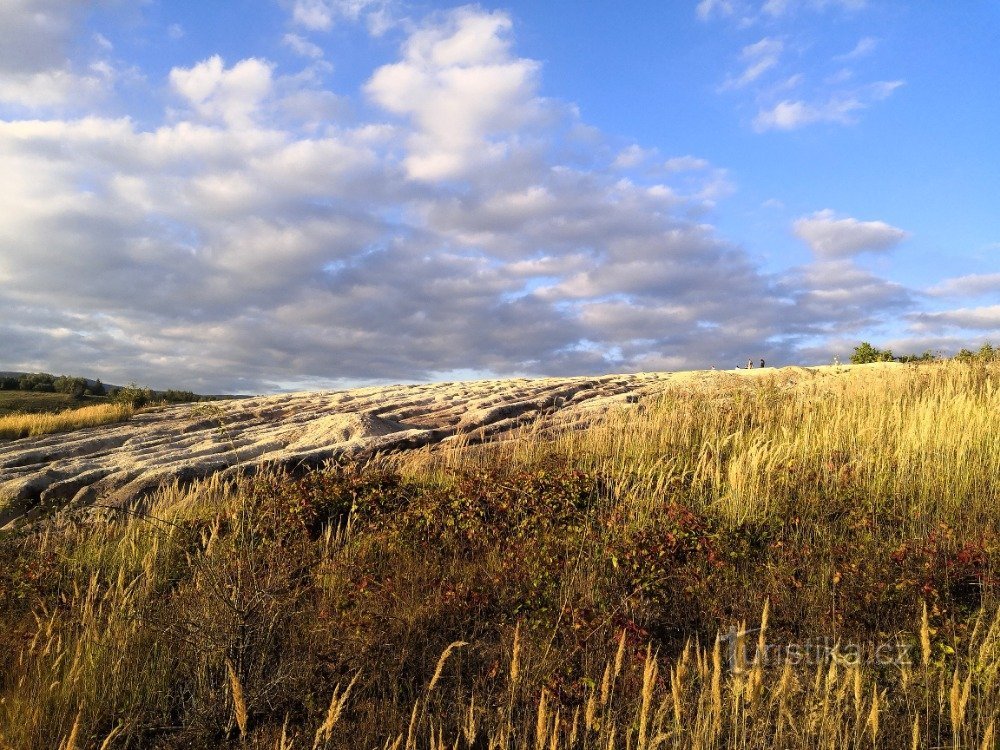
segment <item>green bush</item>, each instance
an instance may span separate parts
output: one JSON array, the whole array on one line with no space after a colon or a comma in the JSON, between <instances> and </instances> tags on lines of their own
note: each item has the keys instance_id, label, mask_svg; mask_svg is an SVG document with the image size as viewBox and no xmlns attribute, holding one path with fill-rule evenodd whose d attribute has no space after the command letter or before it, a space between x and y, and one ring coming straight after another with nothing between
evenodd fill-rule
<instances>
[{"instance_id":1,"label":"green bush","mask_svg":"<svg viewBox=\"0 0 1000 750\"><path fill-rule=\"evenodd\" d=\"M864 364L876 362L882 362L893 361L896 359L890 349L883 350L876 348L867 342L863 342L855 348L850 360L852 364Z\"/></svg>"},{"instance_id":2,"label":"green bush","mask_svg":"<svg viewBox=\"0 0 1000 750\"><path fill-rule=\"evenodd\" d=\"M114 392L113 397L114 402L134 409L144 407L153 401L153 392L148 388L141 388L134 382L124 387L120 388Z\"/></svg>"}]
</instances>

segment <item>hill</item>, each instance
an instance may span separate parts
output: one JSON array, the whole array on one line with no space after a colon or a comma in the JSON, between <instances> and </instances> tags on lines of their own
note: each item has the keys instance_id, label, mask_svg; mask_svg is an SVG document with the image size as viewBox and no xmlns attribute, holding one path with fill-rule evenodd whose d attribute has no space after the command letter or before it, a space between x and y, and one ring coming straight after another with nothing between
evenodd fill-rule
<instances>
[{"instance_id":1,"label":"hill","mask_svg":"<svg viewBox=\"0 0 1000 750\"><path fill-rule=\"evenodd\" d=\"M8 444L0 458L0 527L23 516L33 518L69 501L76 505L98 498L123 503L135 500L180 476L187 481L220 472L242 471L257 464L276 466L316 466L331 458L390 452L429 446L464 445L494 439L526 425L539 432L570 426L585 427L613 408L638 409L640 402L675 387L707 387L726 380L767 378L786 387L815 378L848 374L851 367L654 373L583 378L526 379L362 388L339 392L312 392L230 400L146 411L125 422L72 433L24 439ZM892 368L893 363L868 367Z\"/></svg>"},{"instance_id":2,"label":"hill","mask_svg":"<svg viewBox=\"0 0 1000 750\"><path fill-rule=\"evenodd\" d=\"M9 528L0 534L0 747L289 748L584 749L994 747L1000 701L1000 483L1000 366L981 361L436 384L304 394L158 408L124 424L3 443L0 487L18 492L7 504Z\"/></svg>"}]
</instances>

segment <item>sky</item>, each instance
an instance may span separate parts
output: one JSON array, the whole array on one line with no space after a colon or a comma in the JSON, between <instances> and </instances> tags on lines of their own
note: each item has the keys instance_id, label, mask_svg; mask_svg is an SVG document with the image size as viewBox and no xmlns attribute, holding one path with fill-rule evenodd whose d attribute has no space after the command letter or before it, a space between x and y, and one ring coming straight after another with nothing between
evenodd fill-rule
<instances>
[{"instance_id":1,"label":"sky","mask_svg":"<svg viewBox=\"0 0 1000 750\"><path fill-rule=\"evenodd\" d=\"M954 351L1000 337L1000 5L990 0L942 3L877 0L690 0L615 2L555 0L469 5L369 0L2 0L0 18L0 370L49 371L209 393L250 393L392 382L734 367L754 357L775 364L826 364L864 340L901 352Z\"/></svg>"}]
</instances>

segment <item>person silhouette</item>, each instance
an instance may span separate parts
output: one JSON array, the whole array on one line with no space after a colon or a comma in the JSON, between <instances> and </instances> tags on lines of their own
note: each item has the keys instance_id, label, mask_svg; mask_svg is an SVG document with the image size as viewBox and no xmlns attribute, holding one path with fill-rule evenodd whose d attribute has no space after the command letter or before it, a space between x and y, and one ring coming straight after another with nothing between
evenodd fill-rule
<instances>
[{"instance_id":1,"label":"person silhouette","mask_svg":"<svg viewBox=\"0 0 1000 750\"><path fill-rule=\"evenodd\" d=\"M760 363L760 367L763 368L765 367L765 360L762 358L761 357Z\"/></svg>"},{"instance_id":2,"label":"person silhouette","mask_svg":"<svg viewBox=\"0 0 1000 750\"><path fill-rule=\"evenodd\" d=\"M747 369L753 369L753 363L752 358L750 359L748 359Z\"/></svg>"}]
</instances>

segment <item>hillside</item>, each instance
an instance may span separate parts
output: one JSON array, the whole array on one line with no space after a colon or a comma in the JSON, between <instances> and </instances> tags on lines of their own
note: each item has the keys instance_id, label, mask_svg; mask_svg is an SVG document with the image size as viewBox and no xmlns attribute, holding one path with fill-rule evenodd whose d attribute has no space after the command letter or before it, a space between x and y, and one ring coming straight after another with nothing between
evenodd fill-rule
<instances>
[{"instance_id":1,"label":"hillside","mask_svg":"<svg viewBox=\"0 0 1000 750\"><path fill-rule=\"evenodd\" d=\"M0 444L0 486L12 494L6 531L0 531L0 748L139 748L463 750L549 750L994 747L1000 716L1000 431L1000 369L996 364L945 362L435 384L287 395L141 411L129 422Z\"/></svg>"},{"instance_id":2,"label":"hillside","mask_svg":"<svg viewBox=\"0 0 1000 750\"><path fill-rule=\"evenodd\" d=\"M850 367L765 369L749 371L658 373L582 378L523 379L362 388L348 391L298 393L160 408L140 413L127 422L61 434L0 443L0 527L17 520L35 518L64 504L85 505L99 498L106 503L127 503L177 478L187 481L220 472L245 471L262 464L274 466L317 466L326 459L441 445L469 444L497 438L514 429L532 426L539 431L569 425L585 426L612 408L637 409L642 402L673 386L703 387L735 377L776 379L786 386L815 377L849 373Z\"/></svg>"}]
</instances>

